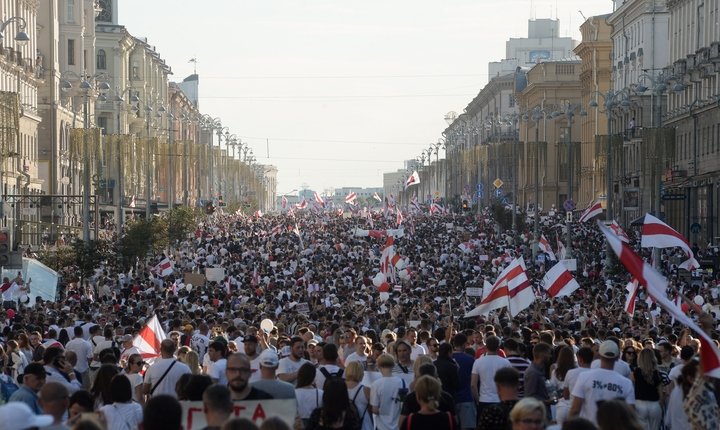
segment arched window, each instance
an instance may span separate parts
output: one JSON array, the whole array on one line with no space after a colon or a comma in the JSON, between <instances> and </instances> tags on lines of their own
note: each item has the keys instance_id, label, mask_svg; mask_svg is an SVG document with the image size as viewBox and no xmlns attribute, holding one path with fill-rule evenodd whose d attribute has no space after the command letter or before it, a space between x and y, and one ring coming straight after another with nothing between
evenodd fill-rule
<instances>
[{"instance_id":1,"label":"arched window","mask_svg":"<svg viewBox=\"0 0 720 430\"><path fill-rule=\"evenodd\" d=\"M102 70L106 69L106 54L105 50L101 49L97 51L96 60L96 68Z\"/></svg>"}]
</instances>

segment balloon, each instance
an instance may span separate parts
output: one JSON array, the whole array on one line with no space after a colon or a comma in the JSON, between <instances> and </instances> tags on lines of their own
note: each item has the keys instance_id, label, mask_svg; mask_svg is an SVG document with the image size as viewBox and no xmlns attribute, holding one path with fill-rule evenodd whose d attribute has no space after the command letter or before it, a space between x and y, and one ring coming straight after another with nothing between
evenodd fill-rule
<instances>
[{"instance_id":1,"label":"balloon","mask_svg":"<svg viewBox=\"0 0 720 430\"><path fill-rule=\"evenodd\" d=\"M383 302L388 300L390 296L389 292L380 292L379 297L380 301L384 301Z\"/></svg>"},{"instance_id":2,"label":"balloon","mask_svg":"<svg viewBox=\"0 0 720 430\"><path fill-rule=\"evenodd\" d=\"M380 272L376 274L372 281L373 281L373 285L377 287L380 287L381 284L384 283L386 279L384 274L381 272Z\"/></svg>"},{"instance_id":3,"label":"balloon","mask_svg":"<svg viewBox=\"0 0 720 430\"><path fill-rule=\"evenodd\" d=\"M274 328L274 324L272 320L268 319L263 319L260 324L260 327L264 332L269 334L273 329Z\"/></svg>"},{"instance_id":4,"label":"balloon","mask_svg":"<svg viewBox=\"0 0 720 430\"><path fill-rule=\"evenodd\" d=\"M405 269L404 268L408 266L407 260L403 259L400 259L395 266L397 270Z\"/></svg>"},{"instance_id":5,"label":"balloon","mask_svg":"<svg viewBox=\"0 0 720 430\"><path fill-rule=\"evenodd\" d=\"M702 296L698 295L696 296L695 296L693 300L696 305L702 306L705 302L704 298Z\"/></svg>"},{"instance_id":6,"label":"balloon","mask_svg":"<svg viewBox=\"0 0 720 430\"><path fill-rule=\"evenodd\" d=\"M390 291L390 287L389 283L385 282L383 282L378 288L378 290L382 293L387 293Z\"/></svg>"}]
</instances>

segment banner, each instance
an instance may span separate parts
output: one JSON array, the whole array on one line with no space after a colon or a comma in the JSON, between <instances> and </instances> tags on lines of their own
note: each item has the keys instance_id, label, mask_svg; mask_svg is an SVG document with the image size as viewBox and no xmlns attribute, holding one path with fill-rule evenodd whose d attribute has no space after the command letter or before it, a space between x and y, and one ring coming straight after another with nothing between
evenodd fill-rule
<instances>
[{"instance_id":1,"label":"banner","mask_svg":"<svg viewBox=\"0 0 720 430\"><path fill-rule=\"evenodd\" d=\"M205 268L205 275L208 282L221 282L225 277L225 268Z\"/></svg>"},{"instance_id":2,"label":"banner","mask_svg":"<svg viewBox=\"0 0 720 430\"><path fill-rule=\"evenodd\" d=\"M205 275L188 272L184 273L183 278L185 284L191 284L194 286L204 286L205 284Z\"/></svg>"},{"instance_id":3,"label":"banner","mask_svg":"<svg viewBox=\"0 0 720 430\"><path fill-rule=\"evenodd\" d=\"M240 417L249 419L259 426L268 418L275 417L279 417L292 429L297 411L296 399L284 399L282 400L272 400L240 401L234 402L234 417ZM183 428L186 430L200 430L207 426L207 424L202 401L181 401L183 412Z\"/></svg>"}]
</instances>

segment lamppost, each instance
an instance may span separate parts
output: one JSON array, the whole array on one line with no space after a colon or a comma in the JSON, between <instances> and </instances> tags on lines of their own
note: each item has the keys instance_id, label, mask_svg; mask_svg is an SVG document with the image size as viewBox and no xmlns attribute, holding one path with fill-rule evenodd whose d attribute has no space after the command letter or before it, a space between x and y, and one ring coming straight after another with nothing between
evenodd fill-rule
<instances>
[{"instance_id":1,"label":"lamppost","mask_svg":"<svg viewBox=\"0 0 720 430\"><path fill-rule=\"evenodd\" d=\"M27 24L26 20L19 16L14 16L4 20L0 20L0 45L4 39L4 33L7 27L13 22L17 23L18 30L14 38L18 45L23 45L27 44L30 40L29 36L25 31Z\"/></svg>"},{"instance_id":2,"label":"lamppost","mask_svg":"<svg viewBox=\"0 0 720 430\"><path fill-rule=\"evenodd\" d=\"M154 153L153 143L150 130L152 123L152 119L154 110L152 104L156 105L157 110L156 116L159 120L166 111L165 107L157 101L154 103L151 101L146 101L143 109L145 113L146 136L147 140L146 145L146 164L145 168L146 184L146 205L145 212L146 220L149 221L152 214L151 207L152 196L154 185L153 177L152 160ZM140 102L139 100L133 108L136 112L140 112Z\"/></svg>"},{"instance_id":3,"label":"lamppost","mask_svg":"<svg viewBox=\"0 0 720 430\"><path fill-rule=\"evenodd\" d=\"M579 111L580 116L587 116L587 113L579 103L568 103L564 106L562 111L553 112L551 116L556 118L564 115L568 125L566 137L568 164L567 180L568 184L568 193L567 198L569 209L567 207L566 226L566 258L572 258L572 228L571 230L572 214L574 209L573 194L574 170L575 168L573 156L572 127L575 111Z\"/></svg>"},{"instance_id":4,"label":"lamppost","mask_svg":"<svg viewBox=\"0 0 720 430\"><path fill-rule=\"evenodd\" d=\"M591 97L600 96L603 100L604 106L604 110L598 110L606 115L607 119L607 124L608 136L606 152L607 152L606 169L606 200L607 220L610 221L614 220L614 215L613 208L614 204L613 177L613 162L612 139L613 135L612 130L612 117L614 109L621 107L628 108L631 104L626 90L616 91L608 90L605 94L598 92L591 93ZM599 106L596 98L592 98L589 103L590 108L598 108Z\"/></svg>"},{"instance_id":5,"label":"lamppost","mask_svg":"<svg viewBox=\"0 0 720 430\"><path fill-rule=\"evenodd\" d=\"M83 240L88 244L90 240L90 194L91 180L90 169L91 163L88 145L88 130L90 126L89 100L91 91L105 92L111 89L107 81L108 75L104 73L100 73L91 76L86 74L80 75L71 71L66 71L61 74L62 81L60 86L62 91L70 91L73 87L73 83L66 78L69 76L79 82L79 89L83 97L83 150L84 154L83 161L83 198L82 207L83 229ZM96 220L97 225L100 220Z\"/></svg>"},{"instance_id":6,"label":"lamppost","mask_svg":"<svg viewBox=\"0 0 720 430\"><path fill-rule=\"evenodd\" d=\"M117 201L116 205L117 217L116 221L118 236L122 231L124 221L123 206L124 194L123 149L121 145L120 135L124 134L121 125L121 113L123 105L125 101L123 95L132 89L132 87L128 87L121 91L116 87L114 91L115 95L112 101L115 105L116 111L116 120L115 127L118 138L117 144L118 146L118 154L117 167L118 171L117 180ZM132 104L140 101L137 95L131 94L129 101Z\"/></svg>"}]
</instances>

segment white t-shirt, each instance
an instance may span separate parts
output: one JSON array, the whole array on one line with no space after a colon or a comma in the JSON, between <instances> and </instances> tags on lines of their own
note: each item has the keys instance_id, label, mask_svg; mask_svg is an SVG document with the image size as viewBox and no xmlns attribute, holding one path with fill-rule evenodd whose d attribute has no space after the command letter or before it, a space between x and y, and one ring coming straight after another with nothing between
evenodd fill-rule
<instances>
[{"instance_id":1,"label":"white t-shirt","mask_svg":"<svg viewBox=\"0 0 720 430\"><path fill-rule=\"evenodd\" d=\"M139 402L141 400L137 397L136 392L136 387L143 384L143 377L141 374L137 373L130 374L124 373L124 374L129 380L131 384L133 399L135 402Z\"/></svg>"},{"instance_id":2,"label":"white t-shirt","mask_svg":"<svg viewBox=\"0 0 720 430\"><path fill-rule=\"evenodd\" d=\"M293 361L290 357L286 357L279 360L279 365L277 371L277 375L287 374L297 372L300 367L305 363L309 361L303 358L297 361ZM295 380L291 381L288 381L294 384Z\"/></svg>"},{"instance_id":3,"label":"white t-shirt","mask_svg":"<svg viewBox=\"0 0 720 430\"><path fill-rule=\"evenodd\" d=\"M209 369L208 374L213 380L217 380L217 383L221 385L227 385L228 381L226 375L227 360L224 357L214 362L211 362Z\"/></svg>"},{"instance_id":4,"label":"white t-shirt","mask_svg":"<svg viewBox=\"0 0 720 430\"><path fill-rule=\"evenodd\" d=\"M597 413L597 401L606 400L620 399L631 405L635 404L634 384L627 378L619 374L613 370L599 368L587 371L580 374L571 393L572 396L583 399L583 404L580 412L580 416L589 420L597 425L596 415Z\"/></svg>"},{"instance_id":5,"label":"white t-shirt","mask_svg":"<svg viewBox=\"0 0 720 430\"><path fill-rule=\"evenodd\" d=\"M356 353L358 352L352 352L345 360L345 366L346 366L351 362L357 361L364 365L367 361L367 356L361 356Z\"/></svg>"},{"instance_id":6,"label":"white t-shirt","mask_svg":"<svg viewBox=\"0 0 720 430\"><path fill-rule=\"evenodd\" d=\"M412 347L410 358L414 361L418 356L427 354L425 347L419 344L416 344L416 345Z\"/></svg>"},{"instance_id":7,"label":"white t-shirt","mask_svg":"<svg viewBox=\"0 0 720 430\"><path fill-rule=\"evenodd\" d=\"M323 390L314 388L302 388L300 389L295 389L296 397L298 408L298 414L301 419L308 419L314 409L322 406Z\"/></svg>"},{"instance_id":8,"label":"white t-shirt","mask_svg":"<svg viewBox=\"0 0 720 430\"><path fill-rule=\"evenodd\" d=\"M408 385L401 378L394 376L382 377L371 384L370 404L375 408L379 408L379 412L376 416L375 425L378 430L397 430L399 422L399 418L403 402L398 398L398 391L404 387L409 390Z\"/></svg>"},{"instance_id":9,"label":"white t-shirt","mask_svg":"<svg viewBox=\"0 0 720 430\"><path fill-rule=\"evenodd\" d=\"M150 385L152 389L160 380L159 384L151 396L156 396L162 394L167 394L173 397L177 397L175 389L176 383L182 375L191 372L188 366L174 358L159 358L147 370L144 377L144 383ZM171 364L177 361L164 378L160 379Z\"/></svg>"},{"instance_id":10,"label":"white t-shirt","mask_svg":"<svg viewBox=\"0 0 720 430\"><path fill-rule=\"evenodd\" d=\"M16 283L12 283L9 288L2 293L2 297L3 301L13 301L13 297L14 293L18 287Z\"/></svg>"},{"instance_id":11,"label":"white t-shirt","mask_svg":"<svg viewBox=\"0 0 720 430\"><path fill-rule=\"evenodd\" d=\"M691 426L683 405L683 395L681 386L676 385L671 392L668 401L664 421L666 427L672 430L677 430L690 429Z\"/></svg>"},{"instance_id":12,"label":"white t-shirt","mask_svg":"<svg viewBox=\"0 0 720 430\"><path fill-rule=\"evenodd\" d=\"M249 381L251 383L258 381L261 379L260 367L260 355L258 355L258 356L251 360L250 363L251 371L251 375Z\"/></svg>"},{"instance_id":13,"label":"white t-shirt","mask_svg":"<svg viewBox=\"0 0 720 430\"><path fill-rule=\"evenodd\" d=\"M103 415L107 424L107 430L124 430L137 428L139 424L143 421L143 411L142 407L139 403L132 402L128 403L115 403L102 406L99 410Z\"/></svg>"},{"instance_id":14,"label":"white t-shirt","mask_svg":"<svg viewBox=\"0 0 720 430\"><path fill-rule=\"evenodd\" d=\"M191 341L191 347L198 355L199 361L202 363L210 343L210 339L206 336L199 333L197 333L192 336Z\"/></svg>"},{"instance_id":15,"label":"white t-shirt","mask_svg":"<svg viewBox=\"0 0 720 430\"><path fill-rule=\"evenodd\" d=\"M93 353L92 346L89 341L87 341L81 338L74 338L66 344L65 351L73 351L77 357L77 362L74 368L77 372L83 373L89 370L89 365L93 358Z\"/></svg>"},{"instance_id":16,"label":"white t-shirt","mask_svg":"<svg viewBox=\"0 0 720 430\"><path fill-rule=\"evenodd\" d=\"M583 373L590 370L589 368L579 367L568 370L564 382L565 388L566 386L571 394L579 376Z\"/></svg>"},{"instance_id":17,"label":"white t-shirt","mask_svg":"<svg viewBox=\"0 0 720 430\"><path fill-rule=\"evenodd\" d=\"M511 361L497 355L484 355L477 359L473 364L471 373L477 375L480 383L479 392L479 402L484 403L499 403L500 401L494 380L495 374L497 370L506 367L512 367Z\"/></svg>"},{"instance_id":18,"label":"white t-shirt","mask_svg":"<svg viewBox=\"0 0 720 430\"><path fill-rule=\"evenodd\" d=\"M325 383L326 377L322 372L321 369L325 369L331 376L338 373L340 371L340 367L336 365L330 364L324 364L317 367L316 375L315 380L315 386L319 388L323 388ZM341 376L344 380L344 370Z\"/></svg>"},{"instance_id":19,"label":"white t-shirt","mask_svg":"<svg viewBox=\"0 0 720 430\"><path fill-rule=\"evenodd\" d=\"M614 371L627 378L630 378L630 374L632 373L631 369L628 363L622 360L616 360L614 366ZM600 369L600 359L595 359L591 364L591 369Z\"/></svg>"}]
</instances>

